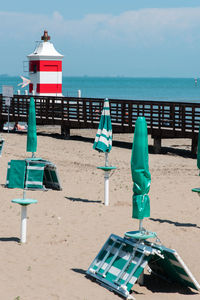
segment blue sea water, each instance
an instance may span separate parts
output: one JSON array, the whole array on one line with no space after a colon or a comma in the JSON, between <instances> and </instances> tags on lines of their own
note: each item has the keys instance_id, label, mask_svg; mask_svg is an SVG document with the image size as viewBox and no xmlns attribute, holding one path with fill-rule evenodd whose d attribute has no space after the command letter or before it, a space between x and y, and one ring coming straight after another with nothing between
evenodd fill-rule
<instances>
[{"instance_id":1,"label":"blue sea water","mask_svg":"<svg viewBox=\"0 0 200 300\"><path fill-rule=\"evenodd\" d=\"M81 90L81 97L98 98L122 99L137 100L181 101L186 102L200 102L200 79L198 79L196 85L194 78L137 78L115 77L89 77L86 76L82 77L63 77L63 95L75 97L78 95L78 90ZM13 77L5 75L0 75L0 94L2 90L2 85L12 85L16 94L18 89L20 89L18 85L21 81L21 77ZM21 90L21 94L24 94L24 89Z\"/></svg>"}]
</instances>

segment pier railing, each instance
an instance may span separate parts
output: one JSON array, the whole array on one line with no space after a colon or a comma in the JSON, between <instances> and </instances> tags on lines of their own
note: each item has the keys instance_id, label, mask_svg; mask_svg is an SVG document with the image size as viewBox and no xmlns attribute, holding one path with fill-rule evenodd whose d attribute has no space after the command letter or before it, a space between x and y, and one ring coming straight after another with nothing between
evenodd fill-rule
<instances>
[{"instance_id":1,"label":"pier railing","mask_svg":"<svg viewBox=\"0 0 200 300\"><path fill-rule=\"evenodd\" d=\"M134 132L135 123L138 116L145 116L149 132L156 141L166 138L191 138L193 142L193 149L197 145L197 137L200 121L200 103L171 102L161 101L129 100L110 99L110 108L113 132L124 133L129 133ZM38 125L52 124L61 125L62 128L97 128L98 126L103 106L103 99L93 98L59 97L34 96L36 107L36 116ZM10 116L10 121L16 122L19 121L27 121L29 101L30 96L22 95L15 95L12 100L9 110ZM0 119L1 125L7 121L8 109L1 94L0 97Z\"/></svg>"}]
</instances>

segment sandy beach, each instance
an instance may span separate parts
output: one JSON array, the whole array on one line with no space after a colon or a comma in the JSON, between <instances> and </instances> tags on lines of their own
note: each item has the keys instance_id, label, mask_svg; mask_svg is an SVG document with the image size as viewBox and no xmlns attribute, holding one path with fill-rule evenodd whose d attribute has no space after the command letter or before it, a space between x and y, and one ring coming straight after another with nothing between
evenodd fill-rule
<instances>
[{"instance_id":1,"label":"sandy beach","mask_svg":"<svg viewBox=\"0 0 200 300\"><path fill-rule=\"evenodd\" d=\"M22 159L30 157L30 153L26 153L26 134L8 133L1 133L6 142L0 160L1 170L0 178L1 208L0 251L1 262L0 283L0 299L9 300L117 300L122 298L85 277L85 272L96 255L111 233L118 235L122 237L126 231L138 229L138 221L131 218L132 210L132 184L130 164L133 134L115 134L113 138L113 147L109 156L111 164L117 167L110 179L110 207L104 207L104 180L102 171L95 169L104 163L104 155L92 149L96 130L71 130L71 138L67 140L60 139L60 127L39 127L38 132L38 147L37 156L51 161L56 164L62 187L62 191L54 191L50 190L45 192L27 191L27 196L38 200L38 203L28 207L27 244L19 244L20 232L20 207L16 204L11 203L11 199L22 196L22 190L5 188L7 164L11 159ZM154 154L150 146L149 163L152 179L150 192L151 206L151 217L144 220L144 228L156 232L161 241L165 246L176 250L180 255L198 282L200 282L200 198L190 190L195 187L200 187L200 178L195 159L189 153L191 141L180 139L162 140L163 154ZM175 284L173 285L151 276L145 270L144 287L137 284L133 285L133 295L137 300L166 299L182 300L187 299L195 300L200 299L200 293L191 289L187 289ZM149 146L154 144L149 136Z\"/></svg>"}]
</instances>

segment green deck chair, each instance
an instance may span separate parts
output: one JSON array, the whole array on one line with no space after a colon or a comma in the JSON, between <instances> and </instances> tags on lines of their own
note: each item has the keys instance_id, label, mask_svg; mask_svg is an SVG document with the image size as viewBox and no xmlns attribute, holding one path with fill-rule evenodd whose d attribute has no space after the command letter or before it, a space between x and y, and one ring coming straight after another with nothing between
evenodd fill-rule
<instances>
[{"instance_id":1,"label":"green deck chair","mask_svg":"<svg viewBox=\"0 0 200 300\"><path fill-rule=\"evenodd\" d=\"M45 190L50 189L57 190L61 190L60 180L57 173L56 166L50 162L39 158L31 158L23 160L11 160L8 164L7 176L6 183L6 187L11 188L17 188L35 190Z\"/></svg>"}]
</instances>

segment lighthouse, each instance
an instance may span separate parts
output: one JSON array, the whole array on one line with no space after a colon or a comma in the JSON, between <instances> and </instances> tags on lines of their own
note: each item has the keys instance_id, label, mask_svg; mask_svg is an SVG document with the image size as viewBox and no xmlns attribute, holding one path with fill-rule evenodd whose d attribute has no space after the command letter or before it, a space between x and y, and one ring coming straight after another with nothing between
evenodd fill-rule
<instances>
[{"instance_id":1,"label":"lighthouse","mask_svg":"<svg viewBox=\"0 0 200 300\"><path fill-rule=\"evenodd\" d=\"M41 38L41 42L37 45L33 53L27 56L29 61L29 79L30 77L29 92L31 94L41 96L62 96L62 63L63 55L56 51L53 44L50 41L50 37L45 29L44 34Z\"/></svg>"}]
</instances>

